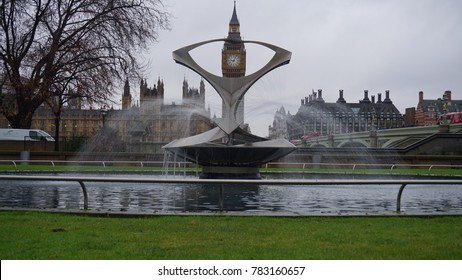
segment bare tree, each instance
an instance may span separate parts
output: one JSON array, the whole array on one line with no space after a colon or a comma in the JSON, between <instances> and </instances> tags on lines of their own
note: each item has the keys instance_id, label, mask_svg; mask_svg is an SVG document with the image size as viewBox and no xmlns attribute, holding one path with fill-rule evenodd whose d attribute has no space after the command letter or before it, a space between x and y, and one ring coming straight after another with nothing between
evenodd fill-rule
<instances>
[{"instance_id":1,"label":"bare tree","mask_svg":"<svg viewBox=\"0 0 462 280\"><path fill-rule=\"evenodd\" d=\"M72 91L90 102L102 102L111 96L114 82L121 81L128 75L140 76L140 65L136 58L137 54L146 48L148 44L157 40L159 29L169 29L169 16L160 0L2 0L0 10L1 17L0 28L0 55L4 80L13 89L14 94L0 99L0 109L14 128L27 128L31 126L33 114L38 107L53 96L59 96Z\"/></svg>"}]
</instances>

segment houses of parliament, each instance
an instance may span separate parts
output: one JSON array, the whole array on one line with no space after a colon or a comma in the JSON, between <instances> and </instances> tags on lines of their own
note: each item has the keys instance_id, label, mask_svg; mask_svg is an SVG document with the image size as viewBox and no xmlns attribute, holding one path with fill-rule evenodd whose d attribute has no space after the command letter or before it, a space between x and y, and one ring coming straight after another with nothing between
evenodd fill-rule
<instances>
[{"instance_id":1,"label":"houses of parliament","mask_svg":"<svg viewBox=\"0 0 462 280\"><path fill-rule=\"evenodd\" d=\"M211 128L210 111L205 109L205 89L204 80L200 82L199 88L190 87L185 77L182 87L182 104L164 104L164 82L159 78L156 84L151 87L148 86L146 80L141 80L139 86L139 102L134 103L128 79L125 83L122 95L122 109L82 109L79 102L71 102L62 112L61 117L60 134L61 140L68 141L74 138L89 138L96 134L104 126L117 132L121 142L131 144L130 151L136 151L136 146L141 151L146 151L147 144L159 143L159 145L154 145L152 149L158 149L162 145L180 137L184 137L204 132ZM51 135L55 135L55 116L47 106L43 105L36 110L33 120L32 127L46 131ZM0 118L0 127L8 127L8 121L4 118Z\"/></svg>"}]
</instances>

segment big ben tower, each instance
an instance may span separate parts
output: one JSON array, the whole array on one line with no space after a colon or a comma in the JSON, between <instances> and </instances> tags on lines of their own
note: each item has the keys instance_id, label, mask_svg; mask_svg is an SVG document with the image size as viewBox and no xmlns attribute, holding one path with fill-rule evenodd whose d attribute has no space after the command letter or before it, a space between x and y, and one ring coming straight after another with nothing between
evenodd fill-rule
<instances>
[{"instance_id":1,"label":"big ben tower","mask_svg":"<svg viewBox=\"0 0 462 280\"><path fill-rule=\"evenodd\" d=\"M240 24L237 16L236 9L236 1L234 1L234 6L233 13L231 19L229 23L229 28L227 40L224 44L222 51L222 73L223 77L228 78L236 78L240 77L245 76L246 66L246 52L245 47L240 35ZM236 120L242 125L244 122L244 97L242 97L239 104L237 109ZM226 114L225 110L222 110L223 118L229 117L223 114Z\"/></svg>"}]
</instances>

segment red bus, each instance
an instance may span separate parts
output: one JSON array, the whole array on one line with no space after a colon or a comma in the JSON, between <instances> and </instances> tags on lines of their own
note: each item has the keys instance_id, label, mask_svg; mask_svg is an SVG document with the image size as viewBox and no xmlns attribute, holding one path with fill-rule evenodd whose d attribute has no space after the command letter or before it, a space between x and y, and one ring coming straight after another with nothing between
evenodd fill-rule
<instances>
[{"instance_id":1,"label":"red bus","mask_svg":"<svg viewBox=\"0 0 462 280\"><path fill-rule=\"evenodd\" d=\"M450 113L442 114L439 116L439 123L442 124L451 124L462 123L462 112L454 112Z\"/></svg>"}]
</instances>

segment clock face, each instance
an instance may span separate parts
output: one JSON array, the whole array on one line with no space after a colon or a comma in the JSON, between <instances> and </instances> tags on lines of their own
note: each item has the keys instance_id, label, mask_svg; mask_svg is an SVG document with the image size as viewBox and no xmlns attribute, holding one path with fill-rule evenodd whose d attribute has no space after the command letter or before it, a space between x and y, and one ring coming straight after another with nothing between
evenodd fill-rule
<instances>
[{"instance_id":1,"label":"clock face","mask_svg":"<svg viewBox=\"0 0 462 280\"><path fill-rule=\"evenodd\" d=\"M239 66L240 62L240 58L239 56L235 54L232 54L227 57L227 64L231 67L235 67Z\"/></svg>"}]
</instances>

